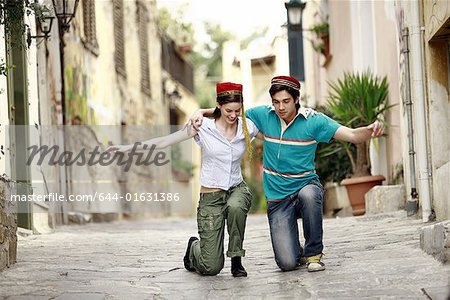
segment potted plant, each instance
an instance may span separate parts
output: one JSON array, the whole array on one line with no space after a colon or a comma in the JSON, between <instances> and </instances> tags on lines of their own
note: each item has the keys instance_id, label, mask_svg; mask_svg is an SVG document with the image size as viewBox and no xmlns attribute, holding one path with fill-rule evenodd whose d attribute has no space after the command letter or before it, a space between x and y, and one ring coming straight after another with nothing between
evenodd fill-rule
<instances>
[{"instance_id":1,"label":"potted plant","mask_svg":"<svg viewBox=\"0 0 450 300\"><path fill-rule=\"evenodd\" d=\"M383 114L389 110L393 105L388 105L388 85L386 76L381 79L368 70L362 73L344 73L344 78L334 83L329 83L330 90L328 97L328 102L329 108L333 114L336 121L346 126L354 128L368 125L378 120L383 122ZM350 144L345 142L339 142L339 144L346 152L350 160L352 167L352 173L351 178L345 179L340 184L346 186L350 201L352 205L354 215L360 215L365 213L365 193L375 185L380 185L385 178L381 175L371 176L370 171L371 167L369 151L370 140L356 145L356 151L351 151Z\"/></svg>"}]
</instances>

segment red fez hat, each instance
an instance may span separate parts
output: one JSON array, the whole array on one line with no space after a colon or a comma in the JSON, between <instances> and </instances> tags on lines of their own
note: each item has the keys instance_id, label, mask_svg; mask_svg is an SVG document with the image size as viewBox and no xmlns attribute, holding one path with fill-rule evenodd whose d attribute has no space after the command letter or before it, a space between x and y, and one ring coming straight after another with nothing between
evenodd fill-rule
<instances>
[{"instance_id":1,"label":"red fez hat","mask_svg":"<svg viewBox=\"0 0 450 300\"><path fill-rule=\"evenodd\" d=\"M300 90L300 83L296 78L289 76L275 76L277 77L273 77L271 81L271 85L281 85L285 86L298 90Z\"/></svg>"},{"instance_id":2,"label":"red fez hat","mask_svg":"<svg viewBox=\"0 0 450 300\"><path fill-rule=\"evenodd\" d=\"M242 86L243 85L234 83L228 82L222 82L224 83L220 83L216 84L216 89L217 97L225 96L230 95L242 95Z\"/></svg>"}]
</instances>

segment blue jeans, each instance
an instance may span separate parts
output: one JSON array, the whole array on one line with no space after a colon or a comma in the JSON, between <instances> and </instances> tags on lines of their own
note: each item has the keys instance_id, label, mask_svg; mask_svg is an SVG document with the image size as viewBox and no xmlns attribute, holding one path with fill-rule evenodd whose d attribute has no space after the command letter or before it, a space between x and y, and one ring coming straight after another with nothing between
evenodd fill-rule
<instances>
[{"instance_id":1,"label":"blue jeans","mask_svg":"<svg viewBox=\"0 0 450 300\"><path fill-rule=\"evenodd\" d=\"M271 240L276 262L279 268L283 271L288 271L296 269L299 265L301 256L307 257L322 253L323 247L322 239L323 237L323 230L322 226L323 220L323 199L324 191L322 186L317 180L313 180L295 193L280 200L268 200L267 207L267 211L270 229ZM297 219L302 217L303 233L305 240L305 245L304 250L300 244Z\"/></svg>"}]
</instances>

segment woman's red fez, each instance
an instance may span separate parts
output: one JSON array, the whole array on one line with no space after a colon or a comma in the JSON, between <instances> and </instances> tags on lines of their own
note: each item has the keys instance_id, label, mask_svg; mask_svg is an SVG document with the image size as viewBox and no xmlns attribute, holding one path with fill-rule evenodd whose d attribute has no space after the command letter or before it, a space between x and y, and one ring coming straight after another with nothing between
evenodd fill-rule
<instances>
[{"instance_id":1,"label":"woman's red fez","mask_svg":"<svg viewBox=\"0 0 450 300\"><path fill-rule=\"evenodd\" d=\"M273 77L271 81L271 85L281 85L285 86L298 90L300 90L300 83L296 78L289 76L275 76L277 77Z\"/></svg>"},{"instance_id":2,"label":"woman's red fez","mask_svg":"<svg viewBox=\"0 0 450 300\"><path fill-rule=\"evenodd\" d=\"M216 84L216 92L218 97L230 95L242 95L242 86L243 85L229 82L222 82L224 83L220 83Z\"/></svg>"}]
</instances>

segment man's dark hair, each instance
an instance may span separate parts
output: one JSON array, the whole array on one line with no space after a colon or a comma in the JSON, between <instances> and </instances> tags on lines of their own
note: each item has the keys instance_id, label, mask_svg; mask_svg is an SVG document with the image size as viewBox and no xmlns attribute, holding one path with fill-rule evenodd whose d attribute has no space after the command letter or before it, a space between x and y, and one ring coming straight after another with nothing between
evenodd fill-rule
<instances>
[{"instance_id":1,"label":"man's dark hair","mask_svg":"<svg viewBox=\"0 0 450 300\"><path fill-rule=\"evenodd\" d=\"M272 85L270 89L269 88L269 93L271 97L278 92L285 90L286 91L291 95L294 101L294 103L296 99L300 97L300 93L299 90L283 85ZM300 107L300 98L299 101L295 104L297 112Z\"/></svg>"}]
</instances>

